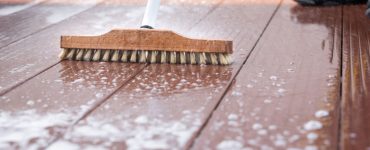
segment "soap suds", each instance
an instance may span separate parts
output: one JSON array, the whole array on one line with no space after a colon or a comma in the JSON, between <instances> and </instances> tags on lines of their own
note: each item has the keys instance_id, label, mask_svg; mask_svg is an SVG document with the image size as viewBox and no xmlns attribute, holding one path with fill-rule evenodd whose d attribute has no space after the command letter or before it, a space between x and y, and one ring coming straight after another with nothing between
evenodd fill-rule
<instances>
[{"instance_id":1,"label":"soap suds","mask_svg":"<svg viewBox=\"0 0 370 150\"><path fill-rule=\"evenodd\" d=\"M320 110L315 112L315 117L320 118L327 117L329 114L329 112L325 110Z\"/></svg>"},{"instance_id":2,"label":"soap suds","mask_svg":"<svg viewBox=\"0 0 370 150\"><path fill-rule=\"evenodd\" d=\"M313 120L306 122L304 125L304 129L308 131L317 130L322 128L323 126L321 123L321 122L314 120Z\"/></svg>"},{"instance_id":3,"label":"soap suds","mask_svg":"<svg viewBox=\"0 0 370 150\"><path fill-rule=\"evenodd\" d=\"M236 149L241 149L243 148L243 144L241 142L233 140L225 140L221 142L217 145L217 150L229 150L233 149L238 150Z\"/></svg>"}]
</instances>

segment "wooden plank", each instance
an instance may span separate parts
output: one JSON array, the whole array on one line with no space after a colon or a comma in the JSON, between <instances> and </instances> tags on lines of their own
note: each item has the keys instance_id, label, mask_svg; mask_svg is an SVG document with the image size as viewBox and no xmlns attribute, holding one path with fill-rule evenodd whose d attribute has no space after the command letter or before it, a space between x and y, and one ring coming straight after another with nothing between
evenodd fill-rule
<instances>
[{"instance_id":1,"label":"wooden plank","mask_svg":"<svg viewBox=\"0 0 370 150\"><path fill-rule=\"evenodd\" d=\"M340 71L341 17L341 7L300 7L293 1L285 0L268 27L255 49L250 56L223 99L196 141L193 149L337 149L340 93Z\"/></svg>"},{"instance_id":2,"label":"wooden plank","mask_svg":"<svg viewBox=\"0 0 370 150\"><path fill-rule=\"evenodd\" d=\"M366 5L344 6L343 37L343 62L342 60L343 68L342 73L343 77L342 94L342 101L341 105L342 109L341 128L341 149L370 149L370 100L370 51L370 21L364 14L364 10L366 9Z\"/></svg>"},{"instance_id":3,"label":"wooden plank","mask_svg":"<svg viewBox=\"0 0 370 150\"><path fill-rule=\"evenodd\" d=\"M16 0L12 1L6 0L0 0L0 16L4 16L9 15L28 8L33 6L41 2L43 0Z\"/></svg>"},{"instance_id":4,"label":"wooden plank","mask_svg":"<svg viewBox=\"0 0 370 150\"><path fill-rule=\"evenodd\" d=\"M0 149L24 149L32 147L38 149L46 146L67 130L69 126L90 110L91 107L95 107L100 101L108 96L114 91L121 86L128 80L134 76L137 71L144 67L144 65L136 64L101 63L63 61L58 65L50 69L46 72L36 77L1 97L0 104L0 133Z\"/></svg>"},{"instance_id":5,"label":"wooden plank","mask_svg":"<svg viewBox=\"0 0 370 150\"><path fill-rule=\"evenodd\" d=\"M190 36L202 38L222 38L231 39L236 43L235 48L235 63L230 66L209 66L187 65L152 64L146 68L130 82L122 88L88 116L71 129L62 139L54 143L50 148L58 147L67 145L73 147L84 148L93 147L115 149L186 149L190 147L194 138L201 129L206 120L211 113L238 70L260 35L277 6L280 1L251 1L231 0L229 1L224 1L205 18L199 22L189 30L183 29L175 30L181 33L185 33ZM188 18L187 14L183 14L182 18ZM197 9L198 5L193 5L194 9Z\"/></svg>"},{"instance_id":6,"label":"wooden plank","mask_svg":"<svg viewBox=\"0 0 370 150\"><path fill-rule=\"evenodd\" d=\"M96 107L102 99L104 99L111 93L121 86L143 68L144 64L119 64L65 61L59 64L57 55L60 51L59 44L60 34L99 34L118 26L136 26L140 21L138 9L145 7L143 1L138 1L134 3L112 4L101 5L76 16L48 29L38 33L22 41L12 45L8 52L15 51L16 56L7 55L9 62L1 64L1 68L7 68L9 64L21 65L26 64L30 61L35 64L29 71L35 74L35 69L44 69L58 62L58 64L52 67L47 71L32 79L1 97L0 116L1 116L0 131L0 149L23 149L33 147L36 149L45 147L63 133L68 127L85 114L89 112L91 107ZM2 72L5 77L2 76L2 86L5 80L14 80L10 72ZM22 69L16 74L22 78L28 75L23 73L27 70ZM127 20L124 22L117 22L114 20ZM26 60L22 60L21 57L26 57ZM49 44L44 44L46 40ZM13 83L9 81L6 83Z\"/></svg>"},{"instance_id":7,"label":"wooden plank","mask_svg":"<svg viewBox=\"0 0 370 150\"><path fill-rule=\"evenodd\" d=\"M63 61L54 66L7 93L0 98L0 116L4 116L0 121L0 132L5 134L0 134L0 149L9 149L14 148L23 149L28 147L43 148L64 134L67 129L82 117L88 114L92 109L96 107L113 92L141 70L146 64L110 63L84 62L72 61ZM38 42L55 38L59 39L60 34L81 34L105 32L110 30L115 27L137 27L144 12L144 1L125 1L120 5L115 3L113 4L101 5L85 12L42 32L35 34L33 38L18 44L26 47ZM189 17L193 17L177 26L184 30L188 29L195 23L201 19L211 10L214 5L206 6L202 5L193 8L193 5L188 5L176 3L170 3L165 1L163 7L161 7L161 14L159 20L163 20L170 19L175 16L192 12L199 9L196 15L190 13ZM50 55L56 56L54 61L57 60L59 41L54 41L49 45L44 45L40 44L26 51L33 52L41 48L44 52L50 51ZM41 55L31 55L28 59L45 59ZM27 133L22 139L16 135ZM38 68L46 66L40 63ZM118 23L117 20L126 20ZM176 14L171 10L177 10ZM57 49L51 52L50 49Z\"/></svg>"},{"instance_id":8,"label":"wooden plank","mask_svg":"<svg viewBox=\"0 0 370 150\"><path fill-rule=\"evenodd\" d=\"M95 8L61 22L24 39L1 49L0 54L0 95L2 95L15 87L19 85L43 71L59 62L58 55L61 51L60 47L60 36L68 34L69 35L87 34L94 35L101 34L106 32L113 28L124 27L129 27L133 28L138 26L140 23L140 19L141 11L137 11L140 3L140 10L144 10L143 1L132 2L124 1L121 3L110 3L108 0L107 4ZM113 19L122 20L126 20L117 22ZM127 2L127 4L123 5L122 4Z\"/></svg>"},{"instance_id":9,"label":"wooden plank","mask_svg":"<svg viewBox=\"0 0 370 150\"><path fill-rule=\"evenodd\" d=\"M63 1L49 0L29 8L6 16L0 17L1 26L0 27L0 49L23 38L39 31L48 27L53 24L57 23L65 19L81 12L95 5L98 2L85 1L79 0L71 2L67 1Z\"/></svg>"}]
</instances>

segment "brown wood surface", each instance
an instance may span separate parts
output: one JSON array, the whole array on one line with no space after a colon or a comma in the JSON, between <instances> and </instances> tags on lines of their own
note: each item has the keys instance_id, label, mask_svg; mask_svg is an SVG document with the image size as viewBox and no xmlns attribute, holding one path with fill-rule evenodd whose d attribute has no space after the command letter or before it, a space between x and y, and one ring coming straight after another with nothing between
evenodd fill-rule
<instances>
[{"instance_id":1,"label":"brown wood surface","mask_svg":"<svg viewBox=\"0 0 370 150\"><path fill-rule=\"evenodd\" d=\"M99 36L61 36L61 48L76 49L87 49L122 50L143 50L152 51L185 52L202 52L225 53L232 53L232 41L209 39L197 39L183 36L173 31L167 30L149 29L115 29Z\"/></svg>"},{"instance_id":2,"label":"brown wood surface","mask_svg":"<svg viewBox=\"0 0 370 150\"><path fill-rule=\"evenodd\" d=\"M70 130L63 139L55 142L51 147L57 147L61 145L67 144L76 146L80 148L97 147L123 149L164 149L175 148L186 149L191 147L192 143L205 122L217 104L230 83L263 31L274 11L277 7L280 1L252 1L230 0L222 3L188 31L184 29L175 30L180 33L185 32L189 35L199 37L230 38L236 43L235 54L235 63L230 66L208 66L186 65L152 64L147 67L131 81L129 82L103 104ZM90 134L93 131L102 131L96 135ZM184 18L190 18L185 15ZM195 10L197 6L193 6ZM247 23L253 21L253 23Z\"/></svg>"},{"instance_id":3,"label":"brown wood surface","mask_svg":"<svg viewBox=\"0 0 370 150\"><path fill-rule=\"evenodd\" d=\"M370 149L369 92L370 79L369 70L370 57L369 20L363 15L366 5L360 5L325 7L302 7L289 0L275 0L213 0L199 1L193 0L179 1L169 0L163 1L158 15L157 30L171 30L187 37L203 39L231 39L234 44L234 63L228 66L151 64L60 61L57 57L60 51L60 35L100 35L117 28L137 29L140 25L146 1L114 0L105 1L94 8L92 1L50 0L34 4L28 0L0 1L0 36L0 41L9 38L11 42L0 47L0 149L97 149L101 148L122 149L286 149L294 150L301 149L309 150L318 149ZM8 6L21 6L10 11L2 9Z\"/></svg>"},{"instance_id":4,"label":"brown wood surface","mask_svg":"<svg viewBox=\"0 0 370 150\"><path fill-rule=\"evenodd\" d=\"M338 109L340 90L340 58L341 28L341 7L326 7L322 8L302 7L291 1L285 0L278 11L253 52L234 81L206 126L202 131L193 148L198 149L239 149L243 148L262 149L287 149L291 148L306 149L314 148L321 149L337 149L339 113ZM320 112L329 112L328 116L318 117Z\"/></svg>"},{"instance_id":5,"label":"brown wood surface","mask_svg":"<svg viewBox=\"0 0 370 150\"><path fill-rule=\"evenodd\" d=\"M25 137L19 141L13 141L10 137L5 137L10 139L5 145L13 148L38 147L42 147L46 146L61 135L76 121L89 112L91 108L94 108L111 93L142 69L146 65L140 64L107 63L64 61L59 63L37 76L2 96L2 100L4 103L1 108L1 115L14 118L15 122L5 123L0 130L7 131L7 135L17 134L27 132L38 131L44 133ZM67 29L69 33L80 34L106 32L113 28L121 26L134 28L139 24L140 20L138 16L143 14L143 2L137 2L140 4L128 4L123 6L101 5L85 12L69 20L65 23L61 23L59 27L50 29L42 33L34 35L33 41L48 40L48 38L55 38L59 39L58 35L46 35L55 32L66 32ZM185 13L202 8L198 13L198 16L183 23L183 27L190 27L210 11L213 5L209 6L200 5L194 9L190 9L194 6L190 5L178 12ZM56 57L59 52L59 42L54 42L47 46L51 49L57 49L49 54L55 56L53 61L57 62L58 58ZM37 125L31 127L23 126L12 126L28 119L28 114L32 118L39 118L29 123ZM166 6L167 9L175 9L183 7L176 4ZM29 56L33 59L40 58L40 56L36 54ZM87 31L81 29L88 29L87 26L93 26L94 28ZM27 46L31 46L32 41L23 43ZM42 122L51 122L44 124L38 124L39 119ZM127 20L124 22L115 22L115 20ZM39 64L39 68L49 66ZM101 17L110 20L101 21ZM29 51L35 51L33 46ZM6 104L12 102L14 106ZM172 17L177 14L171 13ZM57 117L53 120L52 116ZM83 17L84 20L78 19Z\"/></svg>"},{"instance_id":6,"label":"brown wood surface","mask_svg":"<svg viewBox=\"0 0 370 150\"><path fill-rule=\"evenodd\" d=\"M144 2L140 1L125 4L124 0L123 2L119 3L116 2L112 4L108 2L92 9L75 16L26 38L21 41L8 46L1 49L0 54L0 61L2 64L0 67L0 95L2 95L13 88L53 66L59 62L58 55L61 51L60 46L60 36L64 34L90 34L88 35L101 34L107 32L113 28L122 27L127 27L134 28L140 24L140 17L141 12L137 10L138 4L144 5ZM113 19L122 20L126 20L117 22Z\"/></svg>"},{"instance_id":7,"label":"brown wood surface","mask_svg":"<svg viewBox=\"0 0 370 150\"><path fill-rule=\"evenodd\" d=\"M95 5L98 2L88 2L80 0L74 1L71 5L71 2L65 1L59 2L55 0L51 0L39 3L27 9L22 10L8 15L0 17L0 24L1 22L0 31L0 49L23 38L39 31L63 20L67 18L83 11ZM18 7L16 6L3 6L6 7Z\"/></svg>"},{"instance_id":8,"label":"brown wood surface","mask_svg":"<svg viewBox=\"0 0 370 150\"><path fill-rule=\"evenodd\" d=\"M12 14L18 12L33 6L43 1L41 0L37 0L39 1L33 0L0 0L0 16L4 16Z\"/></svg>"},{"instance_id":9,"label":"brown wood surface","mask_svg":"<svg viewBox=\"0 0 370 150\"><path fill-rule=\"evenodd\" d=\"M144 2L137 2L123 5L115 4L101 5L76 16L48 29L38 33L16 45L11 49L6 49L16 51L15 56L8 54L6 64L1 65L1 68L10 68L12 64L18 65L30 63L35 63L32 67L18 70L17 76L12 76L10 72L2 71L2 76L1 85L13 82L2 82L8 80L24 80L31 74L37 73L35 69L46 69L48 70L35 77L30 79L24 84L19 86L1 97L0 115L2 119L0 125L1 137L2 141L0 149L23 149L32 147L36 148L45 147L59 136L63 134L68 127L85 114L95 107L111 93L121 86L128 79L132 77L146 65L139 64L119 64L83 62L78 63L67 61L59 63L57 56L60 51L59 42L61 33L88 34L96 33L101 34L112 28L120 26L135 26L140 23L140 18L130 16L121 14L139 15L135 11L143 6ZM29 58L25 60L20 58L13 60L18 56L23 56ZM18 135L25 136L22 138L13 138ZM124 22L115 22L115 20L127 20ZM48 69L54 62L58 64ZM30 73L26 75L24 71L28 71L29 68ZM12 121L6 121L8 117ZM40 60L36 64L35 60ZM25 51L30 53L22 53Z\"/></svg>"},{"instance_id":10,"label":"brown wood surface","mask_svg":"<svg viewBox=\"0 0 370 150\"><path fill-rule=\"evenodd\" d=\"M65 61L50 69L46 72L36 77L1 97L0 106L0 128L2 145L1 149L24 149L32 147L36 148L45 147L59 136L63 135L70 125L90 111L91 107L96 107L102 99L104 99L121 86L129 79L136 75L134 74L145 65L135 64L99 63ZM21 138L16 138L17 135L24 136Z\"/></svg>"},{"instance_id":11,"label":"brown wood surface","mask_svg":"<svg viewBox=\"0 0 370 150\"><path fill-rule=\"evenodd\" d=\"M341 131L341 149L346 149L350 150L355 149L370 149L370 65L370 20L364 15L365 6L354 5L354 6L344 6L343 35L343 61L342 59L343 69L342 71L343 77L342 93L343 93L341 106L342 108Z\"/></svg>"}]
</instances>

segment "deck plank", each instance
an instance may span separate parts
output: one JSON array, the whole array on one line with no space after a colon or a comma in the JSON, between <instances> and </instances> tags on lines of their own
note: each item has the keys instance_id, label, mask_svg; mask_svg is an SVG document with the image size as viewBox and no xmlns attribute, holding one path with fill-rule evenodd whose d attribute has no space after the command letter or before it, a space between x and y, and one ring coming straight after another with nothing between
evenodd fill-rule
<instances>
[{"instance_id":1,"label":"deck plank","mask_svg":"<svg viewBox=\"0 0 370 150\"><path fill-rule=\"evenodd\" d=\"M15 43L1 49L0 54L0 95L2 95L35 76L51 67L59 62L58 55L62 49L59 48L61 35L79 35L77 34L94 35L103 34L113 28L125 27L134 28L140 24L140 15L142 14L140 10L144 9L144 1L138 1L134 2L128 1L123 1L121 4L112 2L111 5L109 1L106 3L63 21L51 27L46 29ZM138 4L141 4L139 11L138 9ZM121 20L125 21L115 21L114 19Z\"/></svg>"},{"instance_id":2,"label":"deck plank","mask_svg":"<svg viewBox=\"0 0 370 150\"><path fill-rule=\"evenodd\" d=\"M56 56L59 52L59 38L60 34L97 34L105 32L113 28L119 27L136 28L140 23L140 19L144 12L144 1L136 1L131 4L127 2L122 3L123 7L115 3L107 5L100 5L92 9L82 13L70 19L40 33L35 34L32 39L28 39L28 41L19 43L19 47L24 46L31 46L27 51L34 52L40 47L44 49L44 52L56 49L48 54L56 57L49 59L57 64L10 91L1 97L0 115L4 118L12 118L13 122L7 122L8 119L0 120L0 131L6 132L1 139L0 148L5 147L5 148L44 147L51 143L56 139L63 135L66 130L78 120L88 114L90 110L96 107L113 92L137 73L141 71L145 64L112 63L66 61L58 62ZM163 21L165 25L171 25L168 20L180 21L182 18L173 19L173 17L185 14L189 14L187 19L178 24L176 28L182 28L183 32L189 29L206 15L219 1L208 1L209 6L198 3L186 4L164 1L159 16L159 21ZM38 45L32 47L32 43L50 39L54 41L48 45ZM12 135L29 132L31 135L23 138L12 139ZM40 55L31 55L28 59L40 59ZM46 67L51 64L44 64L38 63L38 68ZM29 121L30 126L24 124L25 121ZM32 118L38 118L33 121Z\"/></svg>"},{"instance_id":3,"label":"deck plank","mask_svg":"<svg viewBox=\"0 0 370 150\"><path fill-rule=\"evenodd\" d=\"M342 70L343 77L342 94L343 92L341 108L342 106L341 133L341 149L370 149L370 72L370 20L364 15L365 5L344 6L344 18L343 25L344 29L343 40L343 72Z\"/></svg>"},{"instance_id":4,"label":"deck plank","mask_svg":"<svg viewBox=\"0 0 370 150\"><path fill-rule=\"evenodd\" d=\"M54 140L63 134L68 128L68 127L98 104L100 100L105 98L131 78L136 75L135 73L145 65L135 64L101 63L79 62L63 61L63 62L44 73L36 77L1 97L0 104L0 133L0 149L25 149L31 147L40 148L45 147ZM21 138L16 136L21 134Z\"/></svg>"},{"instance_id":5,"label":"deck plank","mask_svg":"<svg viewBox=\"0 0 370 150\"><path fill-rule=\"evenodd\" d=\"M152 64L147 67L139 74L88 116L70 130L64 138L51 145L51 147L56 147L67 144L83 148L94 146L115 149L167 149L171 148L176 149L186 149L190 147L194 139L220 99L256 42L274 11L279 4L278 0L255 1L229 0L221 4L189 31L181 29L176 31L191 36L202 38L209 38L232 39L235 43L235 62L230 66L208 66L186 65ZM98 135L88 134L96 131L99 131Z\"/></svg>"},{"instance_id":6,"label":"deck plank","mask_svg":"<svg viewBox=\"0 0 370 150\"><path fill-rule=\"evenodd\" d=\"M197 139L193 149L240 149L244 148L259 149L287 149L291 148L304 149L337 149L340 93L340 68L341 20L341 7L300 7L293 1L285 0L265 32L257 46L250 56L218 107L212 115L210 120Z\"/></svg>"},{"instance_id":7,"label":"deck plank","mask_svg":"<svg viewBox=\"0 0 370 150\"><path fill-rule=\"evenodd\" d=\"M23 10L38 4L39 3L43 1L44 0L16 0L12 1L6 0L0 0L0 17L3 16L9 15Z\"/></svg>"},{"instance_id":8,"label":"deck plank","mask_svg":"<svg viewBox=\"0 0 370 150\"><path fill-rule=\"evenodd\" d=\"M81 12L94 6L97 2L81 1L61 1L63 2L51 0L43 2L18 12L5 16L0 17L1 26L0 27L0 49L8 45L25 37L35 33L49 26L59 22L65 19Z\"/></svg>"}]
</instances>

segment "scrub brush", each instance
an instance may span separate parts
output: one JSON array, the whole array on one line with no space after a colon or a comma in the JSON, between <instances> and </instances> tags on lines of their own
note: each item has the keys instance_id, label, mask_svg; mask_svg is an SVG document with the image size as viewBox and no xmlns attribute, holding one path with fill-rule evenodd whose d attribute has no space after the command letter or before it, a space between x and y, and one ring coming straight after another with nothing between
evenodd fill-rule
<instances>
[{"instance_id":1,"label":"scrub brush","mask_svg":"<svg viewBox=\"0 0 370 150\"><path fill-rule=\"evenodd\" d=\"M59 56L61 60L67 59L70 60L93 61L131 62L150 63L192 64L202 64L227 65L232 63L231 55L232 53L232 41L220 40L196 39L188 38L180 35L172 31L153 29L158 9L160 4L160 0L148 0L141 28L139 29L116 29L99 36L61 36L61 47L63 50Z\"/></svg>"}]
</instances>

